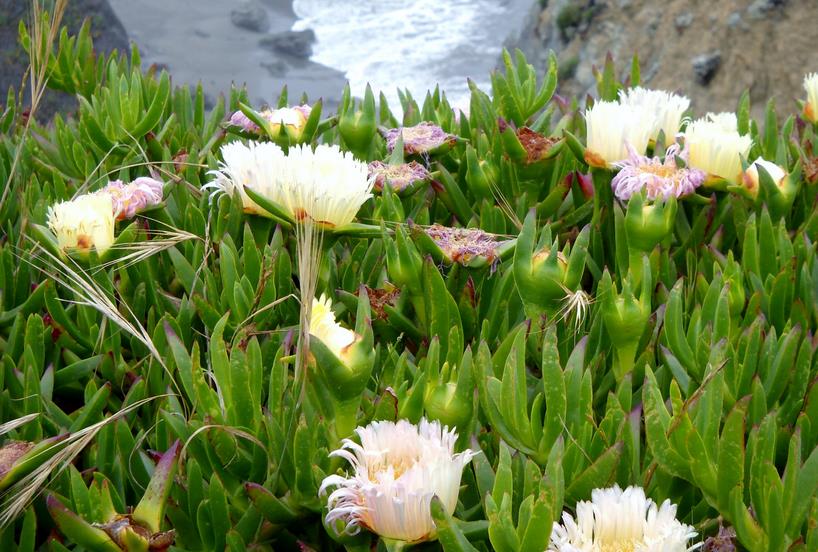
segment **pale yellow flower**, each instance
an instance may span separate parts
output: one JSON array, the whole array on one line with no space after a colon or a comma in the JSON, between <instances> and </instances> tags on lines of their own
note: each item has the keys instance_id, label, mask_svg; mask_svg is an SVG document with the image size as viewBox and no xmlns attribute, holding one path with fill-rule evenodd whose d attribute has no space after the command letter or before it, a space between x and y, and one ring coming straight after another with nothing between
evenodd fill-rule
<instances>
[{"instance_id":1,"label":"pale yellow flower","mask_svg":"<svg viewBox=\"0 0 818 552\"><path fill-rule=\"evenodd\" d=\"M313 299L309 326L310 334L320 339L328 349L332 352L340 359L342 359L344 350L355 341L355 333L337 323L332 308L332 302L329 298L322 294L320 299Z\"/></svg>"},{"instance_id":2,"label":"pale yellow flower","mask_svg":"<svg viewBox=\"0 0 818 552\"><path fill-rule=\"evenodd\" d=\"M627 159L630 155L629 147L638 154L644 154L651 138L655 127L653 114L641 106L623 105L617 102L597 101L585 114L587 131L586 160L591 166L613 168L614 163Z\"/></svg>"},{"instance_id":3,"label":"pale yellow flower","mask_svg":"<svg viewBox=\"0 0 818 552\"><path fill-rule=\"evenodd\" d=\"M73 249L86 252L93 247L101 254L105 252L114 242L115 215L111 196L105 193L92 193L79 196L72 200L59 203L50 207L47 216L47 222L48 226L57 239L59 247L64 251Z\"/></svg>"},{"instance_id":4,"label":"pale yellow flower","mask_svg":"<svg viewBox=\"0 0 818 552\"><path fill-rule=\"evenodd\" d=\"M714 114L710 113L705 117L689 124L684 134L685 145L689 156L689 166L706 172L711 179L723 179L731 184L738 184L742 172L741 159L747 156L752 145L752 141L750 135L742 135L738 134L736 116L731 113Z\"/></svg>"}]
</instances>

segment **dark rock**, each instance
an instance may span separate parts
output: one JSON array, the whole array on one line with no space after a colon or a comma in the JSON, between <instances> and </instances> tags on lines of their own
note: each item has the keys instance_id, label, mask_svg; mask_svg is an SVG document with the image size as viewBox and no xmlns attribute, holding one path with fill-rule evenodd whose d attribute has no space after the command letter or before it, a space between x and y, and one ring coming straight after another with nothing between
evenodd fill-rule
<instances>
[{"instance_id":1,"label":"dark rock","mask_svg":"<svg viewBox=\"0 0 818 552\"><path fill-rule=\"evenodd\" d=\"M731 28L737 28L739 27L746 28L746 25L744 23L740 12L732 12L727 20L727 26Z\"/></svg>"},{"instance_id":2,"label":"dark rock","mask_svg":"<svg viewBox=\"0 0 818 552\"><path fill-rule=\"evenodd\" d=\"M231 11L231 22L238 27L254 32L262 33L268 31L270 26L267 12L261 4L254 0L247 0Z\"/></svg>"},{"instance_id":3,"label":"dark rock","mask_svg":"<svg viewBox=\"0 0 818 552\"><path fill-rule=\"evenodd\" d=\"M309 58L312 54L312 45L315 40L315 34L311 29L300 31L288 31L267 36L259 41L260 46L268 49L278 54L305 59Z\"/></svg>"},{"instance_id":4,"label":"dark rock","mask_svg":"<svg viewBox=\"0 0 818 552\"><path fill-rule=\"evenodd\" d=\"M767 18L769 13L783 6L786 2L786 0L755 0L748 6L747 11L748 15L751 19L760 20Z\"/></svg>"},{"instance_id":5,"label":"dark rock","mask_svg":"<svg viewBox=\"0 0 818 552\"><path fill-rule=\"evenodd\" d=\"M688 27L692 24L694 17L691 12L685 12L675 17L674 22L676 29L680 31Z\"/></svg>"},{"instance_id":6,"label":"dark rock","mask_svg":"<svg viewBox=\"0 0 818 552\"><path fill-rule=\"evenodd\" d=\"M716 50L711 52L694 57L691 61L693 66L694 74L697 82L703 86L707 86L716 73L721 63L721 55L720 51Z\"/></svg>"},{"instance_id":7,"label":"dark rock","mask_svg":"<svg viewBox=\"0 0 818 552\"><path fill-rule=\"evenodd\" d=\"M99 55L106 55L114 50L126 53L130 50L126 31L106 0L71 0L67 5L62 22L72 36L78 33L85 19L89 19L95 52ZM18 21L29 21L30 0L1 0L0 5L0 95L5 103L6 93L11 86L19 90L28 65L28 56L18 41ZM35 116L38 121L49 121L56 112L70 113L76 110L77 102L73 95L53 90L47 89L42 98ZM26 96L23 101L26 107L30 104L29 87L26 81Z\"/></svg>"}]
</instances>

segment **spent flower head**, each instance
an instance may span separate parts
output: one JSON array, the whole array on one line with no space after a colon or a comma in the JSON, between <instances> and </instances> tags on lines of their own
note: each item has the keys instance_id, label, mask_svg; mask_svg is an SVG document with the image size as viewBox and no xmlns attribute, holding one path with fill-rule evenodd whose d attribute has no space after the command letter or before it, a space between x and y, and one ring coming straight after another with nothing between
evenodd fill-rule
<instances>
[{"instance_id":1,"label":"spent flower head","mask_svg":"<svg viewBox=\"0 0 818 552\"><path fill-rule=\"evenodd\" d=\"M469 450L454 454L457 433L436 421L427 421L424 417L417 426L403 419L397 422L376 421L355 430L360 440L360 444L346 438L342 442L342 447L329 455L348 461L355 472L347 476L331 475L324 479L320 489L322 496L329 487L336 487L327 500L328 513L326 519L328 525L341 521L347 534L356 534L363 528L387 538L413 543L436 538L435 525L430 513L430 502L436 495L450 514L454 511L458 497L462 470L476 453Z\"/></svg>"},{"instance_id":2,"label":"spent flower head","mask_svg":"<svg viewBox=\"0 0 818 552\"><path fill-rule=\"evenodd\" d=\"M416 161L410 161L409 163L395 164L383 163L385 162L377 160L368 163L368 171L369 177L374 179L374 190L378 191L382 191L387 183L394 191L399 192L408 189L417 182L424 181L430 177L429 171L422 165Z\"/></svg>"},{"instance_id":3,"label":"spent flower head","mask_svg":"<svg viewBox=\"0 0 818 552\"><path fill-rule=\"evenodd\" d=\"M436 153L454 145L457 140L456 136L447 133L439 126L430 122L422 122L414 126L389 129L384 132L387 148L392 153L398 142L401 137L404 145L404 153L408 155L417 154L429 154Z\"/></svg>"}]
</instances>

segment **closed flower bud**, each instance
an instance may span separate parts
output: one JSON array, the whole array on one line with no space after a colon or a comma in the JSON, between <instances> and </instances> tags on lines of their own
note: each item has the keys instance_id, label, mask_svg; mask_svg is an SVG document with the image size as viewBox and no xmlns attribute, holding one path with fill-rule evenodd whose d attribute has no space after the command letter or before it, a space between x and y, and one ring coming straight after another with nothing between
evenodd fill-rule
<instances>
[{"instance_id":1,"label":"closed flower bud","mask_svg":"<svg viewBox=\"0 0 818 552\"><path fill-rule=\"evenodd\" d=\"M364 158L369 147L377 131L375 101L371 87L367 84L364 100L360 110L354 110L354 101L340 117L338 128L345 145L358 156Z\"/></svg>"},{"instance_id":2,"label":"closed flower bud","mask_svg":"<svg viewBox=\"0 0 818 552\"><path fill-rule=\"evenodd\" d=\"M804 87L806 91L807 97L804 107L804 117L809 121L813 123L818 123L818 73L807 74L804 80Z\"/></svg>"},{"instance_id":3,"label":"closed flower bud","mask_svg":"<svg viewBox=\"0 0 818 552\"><path fill-rule=\"evenodd\" d=\"M390 281L399 288L406 288L412 293L421 294L421 278L423 261L420 254L414 245L408 238L402 227L398 226L395 231L394 241L388 241L386 245L387 269Z\"/></svg>"},{"instance_id":4,"label":"closed flower bud","mask_svg":"<svg viewBox=\"0 0 818 552\"><path fill-rule=\"evenodd\" d=\"M774 163L765 160L759 157L749 166L742 176L742 182L745 188L751 197L757 197L761 184L759 172L759 166L768 174L772 182L779 190L783 190L787 178L787 174L785 170Z\"/></svg>"},{"instance_id":5,"label":"closed flower bud","mask_svg":"<svg viewBox=\"0 0 818 552\"><path fill-rule=\"evenodd\" d=\"M602 314L604 323L616 355L614 366L614 373L618 382L633 369L638 345L644 332L651 313L651 298L652 282L649 264L647 257L643 257L641 284L641 292L638 298L633 291L630 276L624 279L621 293L617 291L609 273L605 271L597 289L597 297L602 303ZM631 267L633 271L637 267Z\"/></svg>"},{"instance_id":6,"label":"closed flower bud","mask_svg":"<svg viewBox=\"0 0 818 552\"><path fill-rule=\"evenodd\" d=\"M558 241L548 243L550 236L547 232L536 251L536 241L535 214L532 210L526 218L515 248L514 263L514 277L528 316L533 318L543 313L555 315L566 297L576 291L584 271L589 237L589 231L587 227L583 229L571 249L567 244L563 252L558 251Z\"/></svg>"},{"instance_id":7,"label":"closed flower bud","mask_svg":"<svg viewBox=\"0 0 818 552\"><path fill-rule=\"evenodd\" d=\"M627 241L629 249L649 253L671 233L674 227L677 208L677 203L674 196L670 196L666 201L661 200L650 203L645 202L641 193L631 197L628 203L625 219L625 226Z\"/></svg>"}]
</instances>

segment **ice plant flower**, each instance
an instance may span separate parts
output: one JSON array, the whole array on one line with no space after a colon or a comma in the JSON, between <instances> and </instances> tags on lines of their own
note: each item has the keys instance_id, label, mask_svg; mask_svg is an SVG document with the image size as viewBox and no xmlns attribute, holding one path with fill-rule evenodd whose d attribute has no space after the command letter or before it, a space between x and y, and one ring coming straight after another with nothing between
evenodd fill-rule
<instances>
[{"instance_id":1,"label":"ice plant flower","mask_svg":"<svg viewBox=\"0 0 818 552\"><path fill-rule=\"evenodd\" d=\"M592 501L580 501L576 507L576 519L567 512L563 512L563 523L553 526L548 552L686 552L698 548L700 544L688 546L690 540L697 535L694 528L676 520L676 506L666 499L659 507L652 499L646 498L643 488L630 486L623 491L617 484L610 488L592 490Z\"/></svg>"},{"instance_id":2,"label":"ice plant flower","mask_svg":"<svg viewBox=\"0 0 818 552\"><path fill-rule=\"evenodd\" d=\"M745 188L752 197L756 197L760 186L759 174L758 167L762 167L770 176L775 185L780 189L784 186L787 176L787 172L782 168L776 164L759 157L749 166L742 176L742 180Z\"/></svg>"},{"instance_id":3,"label":"ice plant flower","mask_svg":"<svg viewBox=\"0 0 818 552\"><path fill-rule=\"evenodd\" d=\"M585 158L589 165L600 168L613 168L613 163L629 158L629 147L641 155L646 150L654 130L654 117L642 106L625 105L615 102L597 101L586 113L587 140Z\"/></svg>"},{"instance_id":4,"label":"ice plant flower","mask_svg":"<svg viewBox=\"0 0 818 552\"><path fill-rule=\"evenodd\" d=\"M653 125L651 133L651 140L657 140L660 132L664 133L665 144L673 143L683 120L683 116L690 105L690 99L684 96L680 96L663 90L654 90L636 87L620 91L620 103L629 106L646 110L653 118Z\"/></svg>"},{"instance_id":5,"label":"ice plant flower","mask_svg":"<svg viewBox=\"0 0 818 552\"><path fill-rule=\"evenodd\" d=\"M818 123L818 73L812 73L805 76L804 85L807 95L807 99L804 108L804 115L806 119L813 123Z\"/></svg>"},{"instance_id":6,"label":"ice plant flower","mask_svg":"<svg viewBox=\"0 0 818 552\"><path fill-rule=\"evenodd\" d=\"M273 195L276 182L274 176L283 164L284 154L280 147L270 142L250 142L246 144L236 141L223 145L220 149L223 161L219 163L219 170L209 170L208 174L216 178L202 188L214 189L216 193L222 192L232 196L237 190L241 198L244 211L248 213L267 215L266 211L259 206L246 194L244 187L247 186L265 197Z\"/></svg>"},{"instance_id":7,"label":"ice plant flower","mask_svg":"<svg viewBox=\"0 0 818 552\"><path fill-rule=\"evenodd\" d=\"M256 134L260 133L260 129L257 124L252 121L244 112L238 110L232 114L229 120L229 124L249 133Z\"/></svg>"},{"instance_id":8,"label":"ice plant flower","mask_svg":"<svg viewBox=\"0 0 818 552\"><path fill-rule=\"evenodd\" d=\"M704 182L706 175L702 170L678 166L677 157L687 162L687 151L682 151L678 144L673 144L667 150L663 161L657 157L649 157L642 155L631 149L629 158L613 164L621 169L613 178L611 185L617 198L624 201L628 200L633 194L644 190L648 200L654 200L658 198L668 199L672 196L680 197L692 194Z\"/></svg>"},{"instance_id":9,"label":"ice plant flower","mask_svg":"<svg viewBox=\"0 0 818 552\"><path fill-rule=\"evenodd\" d=\"M283 163L274 167L273 177L275 184L269 199L284 207L288 214L298 222L308 217L326 229L351 223L359 209L372 195L373 180L369 178L366 163L356 160L351 153L341 151L338 145L319 145L314 149L308 145L292 146Z\"/></svg>"},{"instance_id":10,"label":"ice plant flower","mask_svg":"<svg viewBox=\"0 0 818 552\"><path fill-rule=\"evenodd\" d=\"M375 421L364 427L355 428L361 444L345 438L340 449L334 451L329 455L344 459L353 467L354 473L346 476L330 475L322 483L319 492L322 496L329 487L336 487L328 497L326 522L329 526L341 521L345 526L344 533L355 534L364 528L386 538L412 543L436 539L436 531L429 507L432 499L436 495L449 513L453 512L457 503L462 470L476 453L469 450L454 454L457 433L436 421L427 421L424 417L417 426L405 420L392 421Z\"/></svg>"},{"instance_id":11,"label":"ice plant flower","mask_svg":"<svg viewBox=\"0 0 818 552\"><path fill-rule=\"evenodd\" d=\"M58 245L63 251L72 250L87 252L93 247L101 254L105 252L114 242L114 235L115 217L112 197L108 194L92 193L79 196L72 200L59 203L48 208L47 219L48 226L57 239Z\"/></svg>"},{"instance_id":12,"label":"ice plant flower","mask_svg":"<svg viewBox=\"0 0 818 552\"><path fill-rule=\"evenodd\" d=\"M684 141L689 157L689 166L705 171L709 176L708 180L717 179L722 179L731 184L737 184L742 171L741 166L741 158L748 155L752 142L750 135L739 135L737 128L737 122L735 114L729 113L713 114L709 112L706 117L695 121L689 124L684 134Z\"/></svg>"},{"instance_id":13,"label":"ice plant flower","mask_svg":"<svg viewBox=\"0 0 818 552\"><path fill-rule=\"evenodd\" d=\"M163 183L150 177L140 177L126 185L120 180L110 181L99 193L106 193L112 198L114 212L117 220L121 220L133 218L137 212L156 205L162 201L163 195Z\"/></svg>"},{"instance_id":14,"label":"ice plant flower","mask_svg":"<svg viewBox=\"0 0 818 552\"><path fill-rule=\"evenodd\" d=\"M393 152L400 136L404 145L404 153L408 155L442 153L446 151L457 142L456 136L447 133L439 126L429 122L422 122L414 126L394 128L384 131L388 151Z\"/></svg>"},{"instance_id":15,"label":"ice plant flower","mask_svg":"<svg viewBox=\"0 0 818 552\"><path fill-rule=\"evenodd\" d=\"M274 137L281 132L281 127L284 126L287 132L298 138L303 130L310 115L312 108L308 105L300 105L298 106L273 109L265 109L259 112L259 116L270 124L270 131ZM261 133L261 129L246 114L239 110L233 113L230 118L229 123L248 133L255 134Z\"/></svg>"},{"instance_id":16,"label":"ice plant flower","mask_svg":"<svg viewBox=\"0 0 818 552\"><path fill-rule=\"evenodd\" d=\"M379 192L384 189L384 185L388 183L391 188L396 192L400 193L411 188L415 184L427 180L430 176L429 171L422 165L416 161L412 161L408 163L396 164L391 164L376 160L368 163L368 171L369 177L374 179L374 190Z\"/></svg>"},{"instance_id":17,"label":"ice plant flower","mask_svg":"<svg viewBox=\"0 0 818 552\"><path fill-rule=\"evenodd\" d=\"M354 342L356 337L354 332L341 326L336 322L334 314L332 310L332 300L322 294L319 299L313 298L313 301L309 326L310 334L320 339L332 353L340 359L343 358L343 351Z\"/></svg>"}]
</instances>

